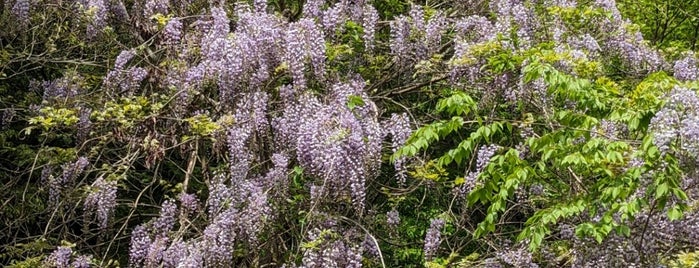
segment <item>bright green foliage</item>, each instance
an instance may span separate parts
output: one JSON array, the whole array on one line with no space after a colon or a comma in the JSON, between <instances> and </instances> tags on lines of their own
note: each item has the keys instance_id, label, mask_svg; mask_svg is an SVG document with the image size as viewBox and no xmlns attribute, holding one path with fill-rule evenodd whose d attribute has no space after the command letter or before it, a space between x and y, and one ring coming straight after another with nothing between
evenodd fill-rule
<instances>
[{"instance_id":1,"label":"bright green foliage","mask_svg":"<svg viewBox=\"0 0 699 268\"><path fill-rule=\"evenodd\" d=\"M560 54L541 46L515 55L508 53L475 53L486 57L489 69L495 73L516 69L517 63L526 56L526 63L521 70L526 84L541 78L546 85L547 95L556 104L550 114L540 114L537 118L525 112L520 119L487 118L484 111L477 109L478 102L466 91L457 91L439 100L434 111L451 119L436 121L417 130L405 146L395 156L412 156L446 140L456 139L453 148L433 151L438 168L468 165L478 147L483 144L497 144L508 148L491 159L490 163L480 175L476 188L468 196L468 206L483 205L488 209L473 235L478 237L497 231L499 218L510 208L516 190L536 184L544 186L546 196L537 203L539 209L527 217L523 228L519 230L518 240L527 240L531 250L537 249L551 232L550 228L565 219L586 214L593 216L599 212L604 212L601 220L595 223L584 223L578 226L576 233L581 236L589 236L601 242L612 230L626 236L630 233L623 221L633 217L639 210L652 204L661 210L669 198L687 198L679 184L682 174L677 161L670 155L661 155L646 132L650 117L662 106L661 95L678 82L661 72L649 75L631 91L609 78L599 75L593 80L564 73L556 69L551 63L566 58L566 53ZM653 183L647 190L653 194L650 199L638 199L631 196L640 186L641 176L650 172L655 173ZM528 157L522 159L523 152L514 149L519 131L525 127L534 127L539 135L522 140L528 147ZM600 128L603 120L626 126L632 139L620 139ZM679 205L668 209L668 217L675 219L681 217L684 206ZM644 164L638 167L628 167L633 158L643 159ZM457 185L463 183L463 178L453 172ZM587 69L596 70L587 62L578 62ZM621 216L621 222L612 218L618 212ZM564 103L576 103L574 108L565 107ZM668 163L662 167L655 164L660 162Z\"/></svg>"},{"instance_id":2,"label":"bright green foliage","mask_svg":"<svg viewBox=\"0 0 699 268\"><path fill-rule=\"evenodd\" d=\"M674 256L674 258L668 261L668 267L674 268L678 268L699 267L699 252L695 251L693 252L687 252L678 254Z\"/></svg>"}]
</instances>

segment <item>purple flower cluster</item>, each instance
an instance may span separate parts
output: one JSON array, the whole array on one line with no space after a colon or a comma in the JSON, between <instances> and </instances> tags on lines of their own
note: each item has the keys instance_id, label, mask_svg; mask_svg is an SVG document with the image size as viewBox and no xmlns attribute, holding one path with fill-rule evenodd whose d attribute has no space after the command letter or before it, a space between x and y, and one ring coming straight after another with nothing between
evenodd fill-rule
<instances>
[{"instance_id":1,"label":"purple flower cluster","mask_svg":"<svg viewBox=\"0 0 699 268\"><path fill-rule=\"evenodd\" d=\"M73 76L68 76L60 78L50 81L44 81L41 85L44 91L43 96L43 100L48 102L52 100L63 99L68 98L72 98L78 95L81 91L80 81L81 77L79 76L71 77Z\"/></svg>"},{"instance_id":2,"label":"purple flower cluster","mask_svg":"<svg viewBox=\"0 0 699 268\"><path fill-rule=\"evenodd\" d=\"M290 23L286 36L287 45L284 60L287 63L293 79L294 87L301 89L306 88L306 81L304 73L305 69L305 63L310 61L317 79L323 80L325 69L325 47L324 34L311 19L303 19L299 21L291 24Z\"/></svg>"},{"instance_id":3,"label":"purple flower cluster","mask_svg":"<svg viewBox=\"0 0 699 268\"><path fill-rule=\"evenodd\" d=\"M103 83L103 87L113 90L119 90L116 92L121 94L126 93L129 95L133 94L140 86L143 80L148 76L148 72L145 68L133 66L128 68L126 68L127 63L135 56L135 52L132 50L123 50L118 56L115 61L113 69L107 73Z\"/></svg>"},{"instance_id":4,"label":"purple flower cluster","mask_svg":"<svg viewBox=\"0 0 699 268\"><path fill-rule=\"evenodd\" d=\"M233 247L237 236L235 229L237 221L238 211L233 208L230 208L217 215L205 229L203 235L202 249L202 254L206 260L207 266L223 266L230 265L231 263Z\"/></svg>"},{"instance_id":5,"label":"purple flower cluster","mask_svg":"<svg viewBox=\"0 0 699 268\"><path fill-rule=\"evenodd\" d=\"M456 40L468 42L482 42L494 39L496 34L493 23L486 18L482 16L473 15L459 19L454 23L454 28L456 32Z\"/></svg>"},{"instance_id":6,"label":"purple flower cluster","mask_svg":"<svg viewBox=\"0 0 699 268\"><path fill-rule=\"evenodd\" d=\"M385 122L383 127L390 135L392 140L391 149L394 154L400 147L404 145L412 133L412 131L407 114L393 114L390 119ZM400 157L395 159L394 166L399 185L403 185L405 183L407 176L406 157Z\"/></svg>"},{"instance_id":7,"label":"purple flower cluster","mask_svg":"<svg viewBox=\"0 0 699 268\"><path fill-rule=\"evenodd\" d=\"M395 208L385 214L387 215L387 224L392 227L395 227L399 225L400 223L400 216L398 211Z\"/></svg>"},{"instance_id":8,"label":"purple flower cluster","mask_svg":"<svg viewBox=\"0 0 699 268\"><path fill-rule=\"evenodd\" d=\"M45 259L43 263L43 267L58 268L87 268L91 267L91 256L83 255L79 255L74 253L72 248L63 246L60 246L55 250Z\"/></svg>"},{"instance_id":9,"label":"purple flower cluster","mask_svg":"<svg viewBox=\"0 0 699 268\"><path fill-rule=\"evenodd\" d=\"M89 163L87 158L83 157L79 157L75 162L71 163L64 164L62 167L63 171L62 175L58 177L49 176L49 204L57 205L61 197L66 189L70 189L74 184L76 179L83 171Z\"/></svg>"},{"instance_id":10,"label":"purple flower cluster","mask_svg":"<svg viewBox=\"0 0 699 268\"><path fill-rule=\"evenodd\" d=\"M126 66L127 63L136 56L134 50L124 50L120 52L120 53L117 57L114 64L114 70L124 70Z\"/></svg>"},{"instance_id":11,"label":"purple flower cluster","mask_svg":"<svg viewBox=\"0 0 699 268\"><path fill-rule=\"evenodd\" d=\"M176 46L181 42L183 27L182 21L178 18L174 18L169 20L163 30L163 44L167 46Z\"/></svg>"},{"instance_id":12,"label":"purple flower cluster","mask_svg":"<svg viewBox=\"0 0 699 268\"><path fill-rule=\"evenodd\" d=\"M116 206L116 200L117 186L116 181L106 181L101 175L92 185L92 189L89 193L84 202L84 210L90 215L96 212L99 223L100 229L106 229L108 225L109 220L113 214Z\"/></svg>"},{"instance_id":13,"label":"purple flower cluster","mask_svg":"<svg viewBox=\"0 0 699 268\"><path fill-rule=\"evenodd\" d=\"M357 268L362 267L362 255L364 247L360 244L351 242L352 230L345 231L344 235L338 234L336 228L322 229L315 228L309 231L307 237L308 243L318 245L307 249L303 253L302 263L300 267L307 268L336 267L348 267ZM344 237L348 237L345 239L339 239L336 237Z\"/></svg>"},{"instance_id":14,"label":"purple flower cluster","mask_svg":"<svg viewBox=\"0 0 699 268\"><path fill-rule=\"evenodd\" d=\"M181 240L177 240L172 242L162 254L163 255L162 260L162 266L170 268L171 267L178 267L178 265L182 263L187 256L187 244ZM184 266L187 267L189 266Z\"/></svg>"},{"instance_id":15,"label":"purple flower cluster","mask_svg":"<svg viewBox=\"0 0 699 268\"><path fill-rule=\"evenodd\" d=\"M0 129L4 129L8 127L13 120L13 119L16 115L16 113L15 109L10 107L10 108L3 109L2 116L0 116Z\"/></svg>"},{"instance_id":16,"label":"purple flower cluster","mask_svg":"<svg viewBox=\"0 0 699 268\"><path fill-rule=\"evenodd\" d=\"M304 169L313 175L323 180L322 191L321 195L327 192L337 196L347 193L348 188L357 211L361 213L364 207L365 182L374 172L379 162L382 136L382 132L376 118L369 115L376 114L376 108L363 92L363 83L356 82L336 84L331 90L329 103L320 106L311 117L301 119L303 123L298 128L296 147L299 162ZM347 104L354 98L361 98L365 104L351 108Z\"/></svg>"},{"instance_id":17,"label":"purple flower cluster","mask_svg":"<svg viewBox=\"0 0 699 268\"><path fill-rule=\"evenodd\" d=\"M489 164L490 160L500 148L499 146L492 144L488 145L484 145L480 147L477 154L475 171L467 170L464 179L464 183L460 190L460 194L467 194L471 192L479 183L478 178L488 164Z\"/></svg>"},{"instance_id":18,"label":"purple flower cluster","mask_svg":"<svg viewBox=\"0 0 699 268\"><path fill-rule=\"evenodd\" d=\"M446 17L442 12L438 12L431 17L427 23L424 32L424 44L427 48L429 53L431 54L439 52L438 49L442 42L442 36L445 32L447 28L448 24Z\"/></svg>"},{"instance_id":19,"label":"purple flower cluster","mask_svg":"<svg viewBox=\"0 0 699 268\"><path fill-rule=\"evenodd\" d=\"M269 96L266 92L257 91L252 93L243 93L235 110L235 116L237 123L245 127L256 131L259 133L265 133L269 126L269 121L267 118L267 112Z\"/></svg>"},{"instance_id":20,"label":"purple flower cluster","mask_svg":"<svg viewBox=\"0 0 699 268\"><path fill-rule=\"evenodd\" d=\"M330 39L336 39L341 32L345 31L344 26L348 21L352 21L363 27L364 31L364 40L366 48L369 50L373 47L373 39L376 23L378 20L378 14L375 8L365 1L338 1L328 6L326 10L320 10L324 3L323 1L308 1L304 6L304 18L317 18L324 31L326 36Z\"/></svg>"},{"instance_id":21,"label":"purple flower cluster","mask_svg":"<svg viewBox=\"0 0 699 268\"><path fill-rule=\"evenodd\" d=\"M313 117L316 111L320 110L323 105L317 97L313 96L309 93L300 94L297 98L293 95L297 92L290 86L280 88L280 94L287 96L284 100L285 104L281 115L272 119L272 127L274 131L275 141L275 145L280 149L285 150L289 150L295 147L297 140L300 127L304 124L304 119Z\"/></svg>"},{"instance_id":22,"label":"purple flower cluster","mask_svg":"<svg viewBox=\"0 0 699 268\"><path fill-rule=\"evenodd\" d=\"M310 49L314 56L311 60L314 64L315 71L322 72L322 67L318 63L317 55L324 56L324 41L319 43L316 34L315 24L309 20L310 25L301 21L294 24L299 27L290 27L278 18L269 14L261 12L253 12L248 8L242 7L236 10L235 16L239 18L234 32L230 35L230 21L222 8L211 8L212 22L201 22L210 26L203 27L204 33L201 38L201 52L204 59L199 65L197 73L204 73L198 76L212 77L218 82L220 99L224 107L233 107L237 95L241 92L252 92L259 91L270 78L274 70L285 60L289 66L292 76L297 79L304 79L303 74L305 68L306 56ZM322 46L321 51L317 52L319 46ZM294 55L287 58L289 52Z\"/></svg>"},{"instance_id":23,"label":"purple flower cluster","mask_svg":"<svg viewBox=\"0 0 699 268\"><path fill-rule=\"evenodd\" d=\"M606 38L604 46L605 51L614 53L623 59L633 70L640 71L656 71L661 69L667 64L658 51L648 46L639 30L630 32L628 28L630 22L622 20L619 10L616 7L615 1L603 0L597 0L595 4L604 10L611 13L611 17L604 20L599 27L601 31L614 33Z\"/></svg>"},{"instance_id":24,"label":"purple flower cluster","mask_svg":"<svg viewBox=\"0 0 699 268\"><path fill-rule=\"evenodd\" d=\"M399 16L390 22L391 32L390 41L389 45L391 50L391 54L400 61L415 62L428 59L433 54L438 52L441 44L442 35L446 32L448 24L445 16L440 12L434 14L427 20L422 6L412 5L408 16Z\"/></svg>"},{"instance_id":25,"label":"purple flower cluster","mask_svg":"<svg viewBox=\"0 0 699 268\"><path fill-rule=\"evenodd\" d=\"M261 233L267 221L270 221L272 216L272 209L268 199L268 196L262 186L255 182L250 181L246 181L240 187L245 194L243 197L246 203L244 209L241 210L240 215L236 224L239 235L246 237L249 244L253 245L257 245L258 239L258 234Z\"/></svg>"},{"instance_id":26,"label":"purple flower cluster","mask_svg":"<svg viewBox=\"0 0 699 268\"><path fill-rule=\"evenodd\" d=\"M376 257L380 256L380 249L376 243L376 241L368 234L366 234L364 239L362 243L363 251L367 256L368 257Z\"/></svg>"},{"instance_id":27,"label":"purple flower cluster","mask_svg":"<svg viewBox=\"0 0 699 268\"><path fill-rule=\"evenodd\" d=\"M89 136L90 132L92 128L92 123L90 120L90 116L93 109L81 107L79 110L79 120L77 124L77 141L81 144L86 141Z\"/></svg>"},{"instance_id":28,"label":"purple flower cluster","mask_svg":"<svg viewBox=\"0 0 699 268\"><path fill-rule=\"evenodd\" d=\"M108 21L107 12L107 7L104 0L89 0L86 7L88 11L91 15L91 20L87 27L87 34L88 38L93 38L100 34L107 25L107 19Z\"/></svg>"},{"instance_id":29,"label":"purple flower cluster","mask_svg":"<svg viewBox=\"0 0 699 268\"><path fill-rule=\"evenodd\" d=\"M518 0L499 0L490 2L490 7L491 11L498 15L495 24L496 31L505 35L508 36L514 31L517 37L518 48L528 48L531 46L532 38L536 29L537 22L534 19L533 11L524 6L524 1Z\"/></svg>"},{"instance_id":30,"label":"purple flower cluster","mask_svg":"<svg viewBox=\"0 0 699 268\"><path fill-rule=\"evenodd\" d=\"M394 20L390 22L391 33L390 44L391 53L399 58L405 57L408 52L409 46L410 28L410 24L407 17L403 16L399 16Z\"/></svg>"},{"instance_id":31,"label":"purple flower cluster","mask_svg":"<svg viewBox=\"0 0 699 268\"><path fill-rule=\"evenodd\" d=\"M697 63L696 58L692 55L688 55L680 60L676 61L673 67L674 71L674 77L681 81L693 81L699 79L699 68L697 67Z\"/></svg>"},{"instance_id":32,"label":"purple flower cluster","mask_svg":"<svg viewBox=\"0 0 699 268\"><path fill-rule=\"evenodd\" d=\"M129 21L130 17L122 0L107 0L109 1L109 5L108 9L112 14L115 20L122 21Z\"/></svg>"},{"instance_id":33,"label":"purple flower cluster","mask_svg":"<svg viewBox=\"0 0 699 268\"><path fill-rule=\"evenodd\" d=\"M432 260L436 253L441 243L441 229L444 228L445 222L443 219L432 219L429 228L427 231L424 242L424 246L423 251L425 260L428 261Z\"/></svg>"},{"instance_id":34,"label":"purple flower cluster","mask_svg":"<svg viewBox=\"0 0 699 268\"><path fill-rule=\"evenodd\" d=\"M29 20L31 4L31 0L16 0L12 7L10 11L11 13L14 17L20 24L21 25L25 26L29 24Z\"/></svg>"},{"instance_id":35,"label":"purple flower cluster","mask_svg":"<svg viewBox=\"0 0 699 268\"><path fill-rule=\"evenodd\" d=\"M76 256L71 264L70 268L90 268L91 266L91 257L89 256L83 255L79 255L77 256Z\"/></svg>"},{"instance_id":36,"label":"purple flower cluster","mask_svg":"<svg viewBox=\"0 0 699 268\"><path fill-rule=\"evenodd\" d=\"M287 178L289 170L288 167L289 163L289 159L286 155L282 154L274 153L271 158L273 165L273 167L267 172L262 180L262 184L266 186L264 187L271 188L278 187L278 192L285 192L288 184Z\"/></svg>"},{"instance_id":37,"label":"purple flower cluster","mask_svg":"<svg viewBox=\"0 0 699 268\"><path fill-rule=\"evenodd\" d=\"M222 45L230 31L230 20L225 10L220 7L212 7L210 11L212 20L209 22L201 22L202 28L197 30L205 31L206 33L201 41L202 46L201 48L203 57L214 59L221 58L221 51L217 51L224 48Z\"/></svg>"},{"instance_id":38,"label":"purple flower cluster","mask_svg":"<svg viewBox=\"0 0 699 268\"><path fill-rule=\"evenodd\" d=\"M347 14L346 9L348 8L345 1L339 1L331 7L324 11L321 20L323 28L328 36L333 36L338 29L347 19Z\"/></svg>"},{"instance_id":39,"label":"purple flower cluster","mask_svg":"<svg viewBox=\"0 0 699 268\"><path fill-rule=\"evenodd\" d=\"M454 54L451 61L452 68L450 75L452 82L458 83L461 77L466 76L468 82L472 84L477 83L477 79L481 77L480 60L477 60L472 56L470 51L473 45L490 41L495 40L497 33L495 30L495 25L486 18L481 16L470 16L458 20L453 24L455 32L454 41Z\"/></svg>"},{"instance_id":40,"label":"purple flower cluster","mask_svg":"<svg viewBox=\"0 0 699 268\"><path fill-rule=\"evenodd\" d=\"M587 33L579 37L570 37L567 42L574 48L583 49L587 50L591 54L595 54L601 52L602 49L598 42L596 38Z\"/></svg>"},{"instance_id":41,"label":"purple flower cluster","mask_svg":"<svg viewBox=\"0 0 699 268\"><path fill-rule=\"evenodd\" d=\"M148 231L144 225L140 225L135 227L131 234L131 238L129 256L129 263L131 267L140 267L148 254L148 250L152 241L148 232Z\"/></svg>"},{"instance_id":42,"label":"purple flower cluster","mask_svg":"<svg viewBox=\"0 0 699 268\"><path fill-rule=\"evenodd\" d=\"M304 3L303 10L303 16L306 18L317 18L321 17L322 13L321 7L323 6L325 1L321 0L309 0Z\"/></svg>"},{"instance_id":43,"label":"purple flower cluster","mask_svg":"<svg viewBox=\"0 0 699 268\"><path fill-rule=\"evenodd\" d=\"M147 19L149 19L153 16L157 14L161 14L164 15L168 14L168 11L170 7L169 5L169 1L167 0L146 0L144 6L143 12L143 16Z\"/></svg>"},{"instance_id":44,"label":"purple flower cluster","mask_svg":"<svg viewBox=\"0 0 699 268\"><path fill-rule=\"evenodd\" d=\"M192 215L196 213L200 210L200 204L198 199L197 196L193 194L181 193L178 197L178 201L180 202L181 206L181 207L185 212L186 214L191 216Z\"/></svg>"},{"instance_id":45,"label":"purple flower cluster","mask_svg":"<svg viewBox=\"0 0 699 268\"><path fill-rule=\"evenodd\" d=\"M624 132L624 125L612 121L606 120L601 120L599 124L593 127L590 131L591 137L604 137L610 139L618 139L620 135Z\"/></svg>"},{"instance_id":46,"label":"purple flower cluster","mask_svg":"<svg viewBox=\"0 0 699 268\"><path fill-rule=\"evenodd\" d=\"M148 252L144 261L144 267L158 267L163 260L164 254L166 249L169 242L169 237L162 235L157 235L152 241L148 248Z\"/></svg>"},{"instance_id":47,"label":"purple flower cluster","mask_svg":"<svg viewBox=\"0 0 699 268\"><path fill-rule=\"evenodd\" d=\"M376 25L379 19L379 15L377 11L373 6L369 5L365 5L363 12L362 28L364 29L364 33L363 38L365 44L365 48L368 52L373 50L375 41L374 42L375 37Z\"/></svg>"},{"instance_id":48,"label":"purple flower cluster","mask_svg":"<svg viewBox=\"0 0 699 268\"><path fill-rule=\"evenodd\" d=\"M527 250L524 246L513 248L507 248L500 251L496 253L496 258L501 262L505 264L510 265L513 267L530 268L538 268L539 266L533 262L532 257L532 253Z\"/></svg>"},{"instance_id":49,"label":"purple flower cluster","mask_svg":"<svg viewBox=\"0 0 699 268\"><path fill-rule=\"evenodd\" d=\"M690 156L693 158L699 154L699 144L695 143L699 136L699 97L696 92L690 89L679 87L675 87L672 91L668 93L666 105L652 118L649 128L653 132L655 145L664 153L671 153L676 150L676 152L683 156Z\"/></svg>"},{"instance_id":50,"label":"purple flower cluster","mask_svg":"<svg viewBox=\"0 0 699 268\"><path fill-rule=\"evenodd\" d=\"M175 221L178 211L177 205L171 200L165 200L162 204L159 216L153 223L152 227L157 233L165 235L168 232L172 230L175 224Z\"/></svg>"},{"instance_id":51,"label":"purple flower cluster","mask_svg":"<svg viewBox=\"0 0 699 268\"><path fill-rule=\"evenodd\" d=\"M228 132L227 141L230 160L229 160L231 179L236 182L241 181L247 178L250 163L252 156L246 145L247 140L251 134L251 129L243 125L229 128Z\"/></svg>"},{"instance_id":52,"label":"purple flower cluster","mask_svg":"<svg viewBox=\"0 0 699 268\"><path fill-rule=\"evenodd\" d=\"M177 234L171 232L177 212L177 207L173 201L166 200L162 205L159 217L148 223L136 226L131 233L131 240L129 252L129 267L165 267L169 268L180 267L204 267L204 257L206 252L211 252L215 250L217 245L209 242L208 238L215 239L220 239L225 242L232 244L233 242L230 236L226 236L227 232L213 232L210 230L222 227L221 226L222 217L226 217L227 213L222 213L213 220L205 229L201 237L187 241L182 240ZM214 259L209 258L206 265L213 265ZM228 248L226 254L232 254L232 249ZM230 265L230 262L226 262L225 264ZM186 201L191 203L192 200ZM227 217L231 219L234 217Z\"/></svg>"},{"instance_id":53,"label":"purple flower cluster","mask_svg":"<svg viewBox=\"0 0 699 268\"><path fill-rule=\"evenodd\" d=\"M620 22L622 21L621 14L617 7L616 6L616 1L612 0L597 0L593 3L597 6L607 12L610 13L611 17L611 21L616 22Z\"/></svg>"},{"instance_id":54,"label":"purple flower cluster","mask_svg":"<svg viewBox=\"0 0 699 268\"><path fill-rule=\"evenodd\" d=\"M71 248L67 247L59 247L51 253L46 259L44 264L51 267L64 268L68 268L70 263L71 256L73 252Z\"/></svg>"},{"instance_id":55,"label":"purple flower cluster","mask_svg":"<svg viewBox=\"0 0 699 268\"><path fill-rule=\"evenodd\" d=\"M213 218L224 210L224 204L230 200L232 194L225 182L227 178L224 173L220 173L215 175L210 181L208 186L209 190L209 196L206 203L207 211L210 218Z\"/></svg>"},{"instance_id":56,"label":"purple flower cluster","mask_svg":"<svg viewBox=\"0 0 699 268\"><path fill-rule=\"evenodd\" d=\"M266 11L267 7L267 1L265 0L254 0L253 5L255 12L261 13Z\"/></svg>"},{"instance_id":57,"label":"purple flower cluster","mask_svg":"<svg viewBox=\"0 0 699 268\"><path fill-rule=\"evenodd\" d=\"M547 0L545 1L544 2L544 6L556 6L566 8L573 8L577 7L577 3L576 0Z\"/></svg>"}]
</instances>

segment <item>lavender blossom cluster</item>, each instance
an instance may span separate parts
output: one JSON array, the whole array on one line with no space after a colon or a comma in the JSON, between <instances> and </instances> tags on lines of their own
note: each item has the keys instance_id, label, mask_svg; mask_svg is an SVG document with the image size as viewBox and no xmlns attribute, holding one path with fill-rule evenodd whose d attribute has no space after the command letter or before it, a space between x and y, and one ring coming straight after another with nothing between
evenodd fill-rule
<instances>
[{"instance_id":1,"label":"lavender blossom cluster","mask_svg":"<svg viewBox=\"0 0 699 268\"><path fill-rule=\"evenodd\" d=\"M93 188L85 199L84 204L84 209L89 217L92 213L96 213L100 228L102 229L106 229L117 205L116 201L117 193L117 186L116 181L108 181L103 178L105 177L100 177L93 183L92 188Z\"/></svg>"},{"instance_id":2,"label":"lavender blossom cluster","mask_svg":"<svg viewBox=\"0 0 699 268\"><path fill-rule=\"evenodd\" d=\"M358 243L352 242L353 238L356 234L356 230L342 230L336 225L332 223L323 229L315 228L309 231L306 237L307 243L316 245L307 249L303 253L302 263L300 267L307 268L336 267L352 267L357 268L362 267L363 251L365 248Z\"/></svg>"},{"instance_id":3,"label":"lavender blossom cluster","mask_svg":"<svg viewBox=\"0 0 699 268\"><path fill-rule=\"evenodd\" d=\"M667 101L663 108L655 114L652 120L649 127L654 134L654 142L663 153L671 153L676 152L679 156L693 158L699 153L699 145L695 142L699 135L699 108L697 105L699 98L694 90L677 86L666 95Z\"/></svg>"},{"instance_id":4,"label":"lavender blossom cluster","mask_svg":"<svg viewBox=\"0 0 699 268\"><path fill-rule=\"evenodd\" d=\"M391 32L389 46L391 50L391 54L403 65L407 65L428 59L436 53L440 52L443 36L446 32L449 25L445 14L438 12L427 18L423 8L421 6L412 4L408 16L400 15L390 22Z\"/></svg>"},{"instance_id":5,"label":"lavender blossom cluster","mask_svg":"<svg viewBox=\"0 0 699 268\"><path fill-rule=\"evenodd\" d=\"M92 257L87 255L81 255L74 252L72 248L64 246L60 246L49 255L43 262L44 267L57 268L88 268L92 267Z\"/></svg>"},{"instance_id":6,"label":"lavender blossom cluster","mask_svg":"<svg viewBox=\"0 0 699 268\"><path fill-rule=\"evenodd\" d=\"M49 194L49 203L53 206L57 206L61 200L62 197L75 185L77 177L82 174L85 169L89 164L88 158L84 157L79 157L75 162L64 164L62 167L63 171L61 176L55 177L50 174L48 178Z\"/></svg>"},{"instance_id":7,"label":"lavender blossom cluster","mask_svg":"<svg viewBox=\"0 0 699 268\"><path fill-rule=\"evenodd\" d=\"M351 108L346 104L354 98L368 99L363 91L364 85L363 81L356 81L349 83L341 83L333 86L330 98L326 104L321 104L314 114L307 118L303 118L302 123L298 128L296 147L299 162L309 173L323 180L314 199L329 195L333 199L349 194L356 210L360 215L364 210L365 184L368 179L373 177L379 163L382 135L380 126L375 117L377 111L373 103L366 101L364 105Z\"/></svg>"},{"instance_id":8,"label":"lavender blossom cluster","mask_svg":"<svg viewBox=\"0 0 699 268\"><path fill-rule=\"evenodd\" d=\"M480 147L477 154L476 160L475 171L467 170L464 179L464 183L460 189L460 193L462 196L469 193L480 184L478 178L485 168L489 163L491 159L500 148L498 145L491 144L489 145L485 145Z\"/></svg>"},{"instance_id":9,"label":"lavender blossom cluster","mask_svg":"<svg viewBox=\"0 0 699 268\"><path fill-rule=\"evenodd\" d=\"M427 232L425 237L423 251L425 260L428 261L432 260L435 256L441 243L441 232L444 227L445 223L444 219L433 219L430 224L430 226Z\"/></svg>"}]
</instances>

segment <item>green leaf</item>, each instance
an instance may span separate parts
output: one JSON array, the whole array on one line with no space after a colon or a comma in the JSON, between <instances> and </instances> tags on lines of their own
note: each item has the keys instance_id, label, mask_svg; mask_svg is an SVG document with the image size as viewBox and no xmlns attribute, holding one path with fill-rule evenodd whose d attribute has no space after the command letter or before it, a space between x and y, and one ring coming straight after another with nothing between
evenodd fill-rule
<instances>
[{"instance_id":1,"label":"green leaf","mask_svg":"<svg viewBox=\"0 0 699 268\"><path fill-rule=\"evenodd\" d=\"M682 218L684 213L683 213L682 209L678 206L673 206L672 208L668 210L667 214L669 219L673 221L676 220L677 220Z\"/></svg>"},{"instance_id":2,"label":"green leaf","mask_svg":"<svg viewBox=\"0 0 699 268\"><path fill-rule=\"evenodd\" d=\"M656 187L656 191L655 198L657 198L658 199L667 195L669 187L666 183L661 183Z\"/></svg>"},{"instance_id":3,"label":"green leaf","mask_svg":"<svg viewBox=\"0 0 699 268\"><path fill-rule=\"evenodd\" d=\"M365 104L364 99L363 101L362 97L354 95L350 95L348 98L347 104L346 104L349 109L352 110L357 107L364 106Z\"/></svg>"}]
</instances>

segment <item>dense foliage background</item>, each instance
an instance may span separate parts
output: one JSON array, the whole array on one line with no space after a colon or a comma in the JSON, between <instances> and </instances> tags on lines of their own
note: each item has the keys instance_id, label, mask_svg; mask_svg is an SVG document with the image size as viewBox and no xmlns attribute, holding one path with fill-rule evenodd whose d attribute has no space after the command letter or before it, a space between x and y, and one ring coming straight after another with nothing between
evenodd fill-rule
<instances>
[{"instance_id":1,"label":"dense foliage background","mask_svg":"<svg viewBox=\"0 0 699 268\"><path fill-rule=\"evenodd\" d=\"M11 0L0 3L0 264L12 267L645 267L693 267L699 264L699 69L695 52L699 32L698 4L691 1L536 0L415 1L379 0L300 1L140 0Z\"/></svg>"}]
</instances>

